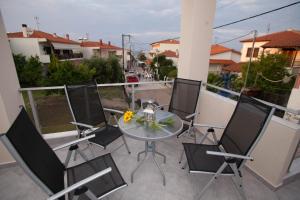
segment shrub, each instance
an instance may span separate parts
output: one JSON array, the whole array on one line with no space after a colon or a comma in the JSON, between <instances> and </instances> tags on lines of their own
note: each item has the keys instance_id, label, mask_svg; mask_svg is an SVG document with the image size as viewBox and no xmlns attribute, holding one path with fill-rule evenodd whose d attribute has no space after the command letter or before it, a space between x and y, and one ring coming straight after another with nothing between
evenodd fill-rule
<instances>
[{"instance_id":1,"label":"shrub","mask_svg":"<svg viewBox=\"0 0 300 200\"><path fill-rule=\"evenodd\" d=\"M40 86L43 78L42 74L43 70L43 66L38 57L34 57L32 56L28 59L24 56L20 54L16 55L13 55L14 60L19 80L21 87L29 87Z\"/></svg>"}]
</instances>

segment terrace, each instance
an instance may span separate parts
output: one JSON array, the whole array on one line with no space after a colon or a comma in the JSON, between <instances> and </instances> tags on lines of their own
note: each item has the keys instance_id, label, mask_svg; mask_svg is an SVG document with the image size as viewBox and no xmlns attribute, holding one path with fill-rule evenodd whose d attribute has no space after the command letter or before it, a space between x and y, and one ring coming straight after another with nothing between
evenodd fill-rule
<instances>
[{"instance_id":1,"label":"terrace","mask_svg":"<svg viewBox=\"0 0 300 200\"><path fill-rule=\"evenodd\" d=\"M247 199L298 199L300 183L300 159L297 151L300 138L300 125L277 116L273 116L266 132L252 153L254 161L246 163L244 170L244 185ZM166 175L166 186L162 185L161 178L152 162L147 163L138 171L134 182L130 184L130 174L137 162L136 155L144 146L143 142L127 138L132 154L128 155L122 147L111 154L128 186L110 195L109 199L131 200L138 199L193 199L194 195L201 190L210 179L212 175L191 174L181 168L178 161L182 147L181 143L195 140L187 135L178 139L175 137L158 143L157 148L167 156L167 161L164 165L161 159L157 159ZM63 90L63 86L35 88L25 88L19 89L13 63L11 59L11 54L5 36L2 19L0 20L1 46L2 51L1 58L3 67L6 73L1 73L1 115L4 119L1 123L1 131L5 132L15 117L18 110L18 106L24 102L37 128L43 135L46 141L53 147L72 140L76 137L75 127L69 124L72 119ZM193 10L187 0L183 5L182 20L182 50L180 66L186 66L179 69L179 76L186 78L198 80L206 80L208 69L208 62L212 20L215 8L215 1L210 3L202 1L193 4ZM99 84L98 87L104 107L125 110L129 108L137 109L135 102L139 99L154 99L162 105L169 103L172 90L172 81L159 82ZM1 165L0 170L0 191L1 199L46 199L47 195L30 179L14 161L0 144ZM204 83L201 89L197 110L200 114L195 121L201 123L218 124L223 125L227 123L235 107L238 93ZM240 197L229 177L220 177L217 182L210 187L202 199L239 199ZM117 141L106 150L95 149L98 156L112 151L115 147L119 146L121 141ZM298 111L270 104L283 112L299 115ZM131 98L129 102L124 98L122 87L125 87ZM67 151L59 150L58 155L61 160L65 159ZM196 129L197 140L201 139L202 133L206 130ZM80 157L76 161L72 161L71 166L83 161ZM228 97L220 96L220 91L228 93ZM189 19L192 15L197 21L190 23ZM216 136L221 136L221 131ZM90 158L89 151L86 152Z\"/></svg>"}]
</instances>

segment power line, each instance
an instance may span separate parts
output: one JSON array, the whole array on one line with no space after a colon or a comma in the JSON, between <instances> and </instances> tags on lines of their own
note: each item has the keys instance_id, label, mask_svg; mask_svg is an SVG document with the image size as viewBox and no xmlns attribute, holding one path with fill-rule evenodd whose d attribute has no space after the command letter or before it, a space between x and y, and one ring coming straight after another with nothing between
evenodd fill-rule
<instances>
[{"instance_id":1,"label":"power line","mask_svg":"<svg viewBox=\"0 0 300 200\"><path fill-rule=\"evenodd\" d=\"M238 20L225 24L218 26L217 26L212 29L216 29L227 26L238 23L244 21L254 18L270 13L283 9L288 7L293 6L300 3L300 1L299 1L292 3L275 9L274 9L252 16Z\"/></svg>"},{"instance_id":2,"label":"power line","mask_svg":"<svg viewBox=\"0 0 300 200\"><path fill-rule=\"evenodd\" d=\"M231 39L229 40L228 40L218 43L215 44L222 44L230 42L244 37L253 33L253 31L250 31L249 33L242 35L239 36Z\"/></svg>"}]
</instances>

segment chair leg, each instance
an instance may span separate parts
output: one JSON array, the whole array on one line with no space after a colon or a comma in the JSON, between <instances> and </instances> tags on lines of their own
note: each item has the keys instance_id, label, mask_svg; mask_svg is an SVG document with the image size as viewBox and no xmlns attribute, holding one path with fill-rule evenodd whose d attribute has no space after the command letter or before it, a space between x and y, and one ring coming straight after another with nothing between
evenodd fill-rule
<instances>
[{"instance_id":1,"label":"chair leg","mask_svg":"<svg viewBox=\"0 0 300 200\"><path fill-rule=\"evenodd\" d=\"M78 200L80 196L78 195L74 195L72 199L73 200Z\"/></svg>"},{"instance_id":2,"label":"chair leg","mask_svg":"<svg viewBox=\"0 0 300 200\"><path fill-rule=\"evenodd\" d=\"M75 152L77 152L85 161L89 161L88 157L78 148L78 150L77 148Z\"/></svg>"},{"instance_id":3,"label":"chair leg","mask_svg":"<svg viewBox=\"0 0 300 200\"><path fill-rule=\"evenodd\" d=\"M77 153L76 150L74 156L73 161L76 161L77 159Z\"/></svg>"},{"instance_id":4,"label":"chair leg","mask_svg":"<svg viewBox=\"0 0 300 200\"><path fill-rule=\"evenodd\" d=\"M122 138L126 148L128 152L128 154L132 154L131 153L129 149L128 145L124 136L123 134L122 137Z\"/></svg>"},{"instance_id":5,"label":"chair leg","mask_svg":"<svg viewBox=\"0 0 300 200\"><path fill-rule=\"evenodd\" d=\"M95 158L95 153L93 144L89 142L88 144L92 157Z\"/></svg>"},{"instance_id":6,"label":"chair leg","mask_svg":"<svg viewBox=\"0 0 300 200\"><path fill-rule=\"evenodd\" d=\"M230 164L230 166L233 170L235 175L232 178L235 185L243 200L246 200L247 199L245 193L243 186L242 176L238 169L237 168L236 164L234 163L235 164Z\"/></svg>"},{"instance_id":7,"label":"chair leg","mask_svg":"<svg viewBox=\"0 0 300 200\"><path fill-rule=\"evenodd\" d=\"M209 187L218 177L227 166L228 165L225 161L210 180L201 191L198 196L197 195L195 199L201 199L201 198L205 192Z\"/></svg>"},{"instance_id":8,"label":"chair leg","mask_svg":"<svg viewBox=\"0 0 300 200\"><path fill-rule=\"evenodd\" d=\"M182 169L185 169L187 166L188 162L186 161L182 167Z\"/></svg>"},{"instance_id":9,"label":"chair leg","mask_svg":"<svg viewBox=\"0 0 300 200\"><path fill-rule=\"evenodd\" d=\"M87 190L84 194L91 200L98 200L98 199L94 193L93 193L89 190Z\"/></svg>"},{"instance_id":10,"label":"chair leg","mask_svg":"<svg viewBox=\"0 0 300 200\"><path fill-rule=\"evenodd\" d=\"M204 136L203 136L199 142L199 144L202 144L207 137L209 133L210 132L206 132Z\"/></svg>"},{"instance_id":11,"label":"chair leg","mask_svg":"<svg viewBox=\"0 0 300 200\"><path fill-rule=\"evenodd\" d=\"M179 165L181 163L184 155L184 149L183 149L180 156L179 161Z\"/></svg>"},{"instance_id":12,"label":"chair leg","mask_svg":"<svg viewBox=\"0 0 300 200\"><path fill-rule=\"evenodd\" d=\"M66 168L68 166L71 156L73 152L73 150L68 150L67 156L64 164Z\"/></svg>"}]
</instances>

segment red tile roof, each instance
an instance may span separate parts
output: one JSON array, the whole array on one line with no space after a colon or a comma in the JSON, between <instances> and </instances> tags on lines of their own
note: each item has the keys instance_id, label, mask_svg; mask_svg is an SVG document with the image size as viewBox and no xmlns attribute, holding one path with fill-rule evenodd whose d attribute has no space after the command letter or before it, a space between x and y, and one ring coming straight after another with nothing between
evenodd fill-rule
<instances>
[{"instance_id":1,"label":"red tile roof","mask_svg":"<svg viewBox=\"0 0 300 200\"><path fill-rule=\"evenodd\" d=\"M222 69L223 71L234 72L240 73L241 71L241 67L243 63L239 62L241 63L234 63L230 65L222 67Z\"/></svg>"},{"instance_id":2,"label":"red tile roof","mask_svg":"<svg viewBox=\"0 0 300 200\"><path fill-rule=\"evenodd\" d=\"M177 40L173 39L165 39L167 40L163 40L151 43L151 45L159 43L170 44L177 44L181 43Z\"/></svg>"},{"instance_id":3,"label":"red tile roof","mask_svg":"<svg viewBox=\"0 0 300 200\"><path fill-rule=\"evenodd\" d=\"M235 64L235 62L231 60L221 59L210 59L209 62L211 64L217 64L228 65Z\"/></svg>"},{"instance_id":4,"label":"red tile roof","mask_svg":"<svg viewBox=\"0 0 300 200\"><path fill-rule=\"evenodd\" d=\"M166 55L164 56L169 57L178 58L179 57L176 52L169 50L167 50L159 54L162 55Z\"/></svg>"},{"instance_id":5,"label":"red tile roof","mask_svg":"<svg viewBox=\"0 0 300 200\"><path fill-rule=\"evenodd\" d=\"M80 45L83 47L99 47L103 49L118 49L118 50L122 49L122 48L115 46L110 44L110 45L103 42L102 42L101 46L99 41L97 41L99 42L95 41L84 41L83 43L82 41Z\"/></svg>"},{"instance_id":6,"label":"red tile roof","mask_svg":"<svg viewBox=\"0 0 300 200\"><path fill-rule=\"evenodd\" d=\"M55 36L52 34L41 31L34 30L32 34L28 35L28 38L45 38L50 41L53 42L57 43L72 44L80 44L77 42L63 37L57 36ZM7 33L8 38L25 38L22 32L14 32L12 33Z\"/></svg>"},{"instance_id":7,"label":"red tile roof","mask_svg":"<svg viewBox=\"0 0 300 200\"><path fill-rule=\"evenodd\" d=\"M266 41L267 43L263 45L262 46L262 47L267 48L283 48L300 47L300 31L298 30L286 30L288 31L277 32L261 36L256 38L257 43L258 42L261 42ZM252 42L252 38L250 39L243 40L240 42Z\"/></svg>"},{"instance_id":8,"label":"red tile roof","mask_svg":"<svg viewBox=\"0 0 300 200\"><path fill-rule=\"evenodd\" d=\"M210 55L213 55L227 52L231 51L237 53L237 54L241 54L240 52L233 49L228 48L224 46L217 44L215 44L211 46L211 50Z\"/></svg>"}]
</instances>

